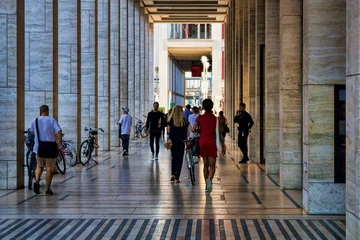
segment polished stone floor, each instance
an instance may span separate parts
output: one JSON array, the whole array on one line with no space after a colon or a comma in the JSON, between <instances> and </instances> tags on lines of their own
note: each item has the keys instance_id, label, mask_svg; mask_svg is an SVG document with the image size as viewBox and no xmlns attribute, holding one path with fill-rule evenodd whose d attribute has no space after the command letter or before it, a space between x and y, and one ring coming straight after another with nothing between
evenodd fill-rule
<instances>
[{"instance_id":1,"label":"polished stone floor","mask_svg":"<svg viewBox=\"0 0 360 240\"><path fill-rule=\"evenodd\" d=\"M302 191L281 191L277 183L279 177L266 175L261 166L254 164L237 164L241 154L233 143L228 142L228 154L218 160L213 193L204 193L205 182L202 178L202 163L196 166L197 182L195 186L191 185L185 165L182 172L180 184L170 183L170 153L162 148L159 161L151 161L147 140L138 140L131 143L130 155L125 157L121 155L118 148L101 154L97 157L100 165L78 166L69 169L65 175L55 175L53 184L54 196L37 195L26 189L11 191L0 190L0 239L345 239L345 216L309 216L301 208Z\"/></svg>"}]
</instances>

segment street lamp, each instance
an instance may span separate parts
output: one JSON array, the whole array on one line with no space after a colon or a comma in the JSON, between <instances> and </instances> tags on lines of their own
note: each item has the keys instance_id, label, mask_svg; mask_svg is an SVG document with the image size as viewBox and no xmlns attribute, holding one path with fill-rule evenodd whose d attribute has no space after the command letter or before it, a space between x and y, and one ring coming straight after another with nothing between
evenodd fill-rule
<instances>
[{"instance_id":1,"label":"street lamp","mask_svg":"<svg viewBox=\"0 0 360 240\"><path fill-rule=\"evenodd\" d=\"M201 86L201 91L203 95L203 100L207 98L208 92L208 69L210 65L206 56L202 56L201 59L200 59L203 65L202 79Z\"/></svg>"}]
</instances>

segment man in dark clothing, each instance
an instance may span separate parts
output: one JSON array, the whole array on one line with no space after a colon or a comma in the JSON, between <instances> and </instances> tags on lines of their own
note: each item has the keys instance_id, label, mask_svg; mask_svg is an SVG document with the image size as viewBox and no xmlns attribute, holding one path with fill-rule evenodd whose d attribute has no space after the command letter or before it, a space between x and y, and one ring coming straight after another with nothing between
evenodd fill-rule
<instances>
[{"instance_id":1,"label":"man in dark clothing","mask_svg":"<svg viewBox=\"0 0 360 240\"><path fill-rule=\"evenodd\" d=\"M234 123L238 123L238 131L239 129L238 138L238 145L241 150L243 154L243 159L238 163L246 163L249 159L248 154L247 139L249 134L249 130L251 129L254 124L253 120L251 116L247 111L246 113L246 106L244 103L240 103L239 108L239 110L234 118Z\"/></svg>"},{"instance_id":2,"label":"man in dark clothing","mask_svg":"<svg viewBox=\"0 0 360 240\"><path fill-rule=\"evenodd\" d=\"M153 109L152 111L148 113L146 124L146 131L149 135L150 132L150 146L152 154L152 159L158 160L159 148L160 150L159 142L161 134L162 129L164 125L165 123L166 125L165 115L159 111L158 112L159 105L158 101L153 104ZM156 142L156 153L154 150L154 139Z\"/></svg>"}]
</instances>

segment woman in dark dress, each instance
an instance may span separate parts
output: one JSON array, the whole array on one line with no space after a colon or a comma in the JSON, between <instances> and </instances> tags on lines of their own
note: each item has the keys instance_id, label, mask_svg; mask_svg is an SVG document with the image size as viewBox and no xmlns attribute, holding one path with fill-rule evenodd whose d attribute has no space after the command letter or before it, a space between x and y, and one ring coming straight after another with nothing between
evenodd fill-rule
<instances>
[{"instance_id":1,"label":"woman in dark dress","mask_svg":"<svg viewBox=\"0 0 360 240\"><path fill-rule=\"evenodd\" d=\"M180 183L180 176L183 163L183 158L185 147L184 141L187 137L187 131L189 123L183 116L182 106L176 106L173 110L168 119L168 127L169 139L171 139L172 143L171 153L172 157L172 173L171 181L176 181L176 183Z\"/></svg>"},{"instance_id":2,"label":"woman in dark dress","mask_svg":"<svg viewBox=\"0 0 360 240\"><path fill-rule=\"evenodd\" d=\"M199 127L200 131L199 147L201 156L204 162L204 167L203 171L205 180L206 182L206 186L205 191L210 192L212 191L212 182L215 172L216 166L217 150L215 133L216 129L216 122L218 119L212 114L213 103L211 99L205 99L202 104L205 111L205 113L197 118L193 127L189 127L192 132L195 132L196 128ZM224 135L220 134L220 140L222 144L222 153L224 156L226 149L224 143L223 136Z\"/></svg>"}]
</instances>

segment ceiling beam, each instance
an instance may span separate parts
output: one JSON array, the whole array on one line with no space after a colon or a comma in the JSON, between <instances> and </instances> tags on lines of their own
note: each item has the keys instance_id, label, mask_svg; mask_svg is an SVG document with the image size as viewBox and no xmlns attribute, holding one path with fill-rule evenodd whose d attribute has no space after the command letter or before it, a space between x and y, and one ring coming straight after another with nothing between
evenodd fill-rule
<instances>
[{"instance_id":1,"label":"ceiling beam","mask_svg":"<svg viewBox=\"0 0 360 240\"><path fill-rule=\"evenodd\" d=\"M210 9L226 8L230 7L228 5L218 4L199 4L193 3L195 4L160 4L162 5L156 4L150 4L144 5L144 7L149 8L165 9L172 8L178 8L185 9L194 8L198 8L200 7L206 9Z\"/></svg>"},{"instance_id":2,"label":"ceiling beam","mask_svg":"<svg viewBox=\"0 0 360 240\"><path fill-rule=\"evenodd\" d=\"M226 12L207 12L203 11L195 12L176 12L173 11L169 12L149 12L149 14L154 15L176 15L176 17L195 17L192 15L200 16L217 15L226 15Z\"/></svg>"}]
</instances>

